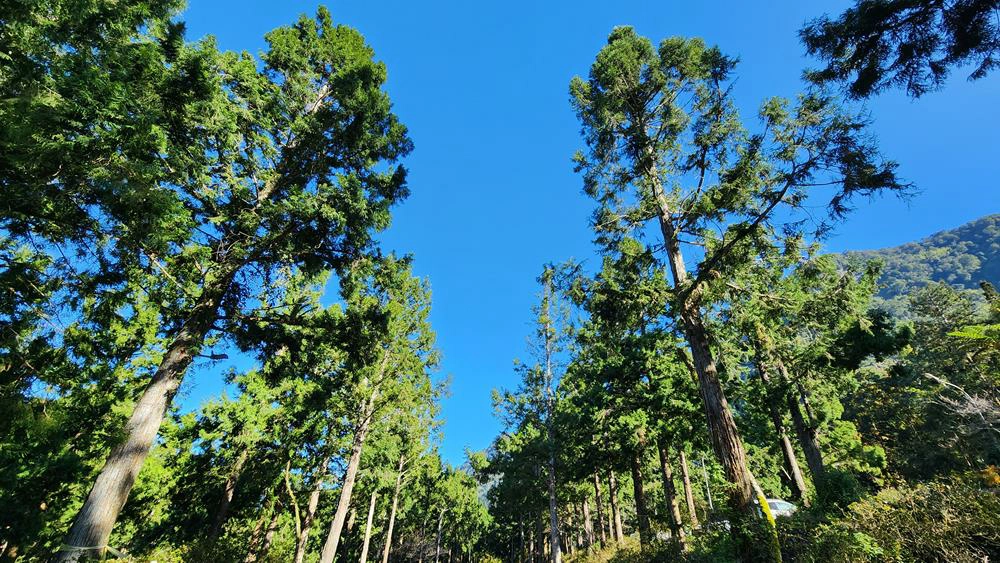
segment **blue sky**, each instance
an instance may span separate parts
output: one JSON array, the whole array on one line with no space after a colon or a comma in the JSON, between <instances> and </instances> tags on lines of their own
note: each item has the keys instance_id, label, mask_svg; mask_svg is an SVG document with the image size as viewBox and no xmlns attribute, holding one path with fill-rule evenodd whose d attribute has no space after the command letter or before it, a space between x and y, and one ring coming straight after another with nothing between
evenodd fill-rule
<instances>
[{"instance_id":1,"label":"blue sky","mask_svg":"<svg viewBox=\"0 0 1000 563\"><path fill-rule=\"evenodd\" d=\"M593 261L588 220L591 207L569 158L581 146L578 124L568 101L567 86L573 75L584 75L613 26L627 24L657 42L668 35L697 36L740 58L736 96L745 115L753 115L760 101L773 95L792 96L801 89L800 71L809 64L796 34L803 22L822 13L839 13L849 2L741 1L493 2L348 1L327 2L336 21L360 29L389 70L388 90L417 147L407 161L412 197L396 209L394 225L383 238L386 248L415 255L415 272L430 279L434 301L432 320L443 355L442 374L452 377L451 396L443 402L445 423L442 453L455 464L464 461L464 448L485 448L499 429L491 409L490 390L497 386L516 386L511 360L525 356L538 273L545 262L574 258ZM910 241L1000 210L1000 190L995 172L1000 156L996 126L1000 121L1000 72L973 84L957 73L944 90L914 101L894 92L868 102L884 153L899 162L901 174L921 191L909 201L885 199L863 204L828 242L828 250L880 248ZM223 49L257 52L264 47L263 33L315 11L315 1L192 0L186 14L189 40L215 34ZM221 374L201 368L186 386L185 406L194 406L221 391Z\"/></svg>"}]
</instances>

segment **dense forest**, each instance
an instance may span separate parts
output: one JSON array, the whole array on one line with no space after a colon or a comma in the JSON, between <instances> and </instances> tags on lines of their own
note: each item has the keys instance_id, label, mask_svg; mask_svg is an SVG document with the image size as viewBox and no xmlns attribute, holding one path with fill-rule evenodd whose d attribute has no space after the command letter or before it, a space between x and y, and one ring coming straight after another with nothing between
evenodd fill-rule
<instances>
[{"instance_id":1,"label":"dense forest","mask_svg":"<svg viewBox=\"0 0 1000 563\"><path fill-rule=\"evenodd\" d=\"M820 67L805 70L801 95L762 100L755 116L737 111L739 57L694 37L645 38L628 26L617 27L568 90L581 135L573 162L592 205L591 233L598 264L568 261L540 264L528 358L514 363L519 385L494 390L493 406L503 428L489 447L456 466L442 457L440 404L448 389L430 319L431 283L413 272L413 257L388 251L381 236L411 189L404 161L415 147L386 90L387 69L361 34L322 9L269 33L261 55L220 50L213 38L187 39L180 0L0 1L0 561L426 562L891 561L981 562L1000 558L1000 319L998 214L895 249L830 255L821 246L853 209L874 197L919 196L880 147L861 102L892 88L918 99L938 94L953 72L978 81L998 66L998 1L859 0L842 14L812 19L799 31L804 50ZM226 392L191 411L177 400L195 370L225 383Z\"/></svg>"}]
</instances>

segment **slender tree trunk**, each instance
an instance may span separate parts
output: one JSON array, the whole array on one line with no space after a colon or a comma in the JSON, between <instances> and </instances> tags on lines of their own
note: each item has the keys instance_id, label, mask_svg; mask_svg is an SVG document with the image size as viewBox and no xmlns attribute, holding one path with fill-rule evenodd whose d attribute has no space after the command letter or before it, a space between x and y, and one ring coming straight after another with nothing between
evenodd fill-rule
<instances>
[{"instance_id":1,"label":"slender tree trunk","mask_svg":"<svg viewBox=\"0 0 1000 563\"><path fill-rule=\"evenodd\" d=\"M400 492L402 487L403 473L403 469L406 457L401 455L400 460L398 465L397 476L394 489L386 535L382 558L382 563L388 563L391 549L394 525L397 511Z\"/></svg>"},{"instance_id":2,"label":"slender tree trunk","mask_svg":"<svg viewBox=\"0 0 1000 563\"><path fill-rule=\"evenodd\" d=\"M258 548L265 531L265 526L274 515L276 511L277 499L272 497L266 508L260 516L252 532L248 545L247 556L243 559L244 563L253 563L257 561L258 555Z\"/></svg>"},{"instance_id":3,"label":"slender tree trunk","mask_svg":"<svg viewBox=\"0 0 1000 563\"><path fill-rule=\"evenodd\" d=\"M799 400L793 392L786 392L786 398L792 421L797 437L805 455L807 464L814 480L814 484L825 475L825 468L818 440L818 431L812 423L805 420L800 407ZM775 364L783 381L787 385L791 385L791 379L784 364L781 360L777 360ZM798 396L804 399L804 392L800 388Z\"/></svg>"},{"instance_id":4,"label":"slender tree trunk","mask_svg":"<svg viewBox=\"0 0 1000 563\"><path fill-rule=\"evenodd\" d=\"M762 352L758 351L756 361L758 373L765 388L769 413L777 435L784 460L790 474L793 488L793 495L802 502L805 506L809 506L806 485L797 458L796 454L784 425L783 418L778 403L780 399L780 391L771 379L766 366L763 362Z\"/></svg>"},{"instance_id":5,"label":"slender tree trunk","mask_svg":"<svg viewBox=\"0 0 1000 563\"><path fill-rule=\"evenodd\" d=\"M229 510L243 467L249 456L249 450L244 449L240 453L229 476L227 477L219 507L208 536L208 541L213 544L217 539L228 517Z\"/></svg>"},{"instance_id":6,"label":"slender tree trunk","mask_svg":"<svg viewBox=\"0 0 1000 563\"><path fill-rule=\"evenodd\" d=\"M440 554L441 550L441 540L443 525L445 511L444 507L439 510L439 516L436 536L435 549L435 557L434 562L439 563Z\"/></svg>"},{"instance_id":7,"label":"slender tree trunk","mask_svg":"<svg viewBox=\"0 0 1000 563\"><path fill-rule=\"evenodd\" d=\"M618 490L616 476L613 470L609 472L609 494L611 501L615 537L615 541L621 543L624 539L622 519L620 508L618 501Z\"/></svg>"},{"instance_id":8,"label":"slender tree trunk","mask_svg":"<svg viewBox=\"0 0 1000 563\"><path fill-rule=\"evenodd\" d=\"M633 486L634 496L640 543L643 548L648 547L652 539L651 531L646 500L645 496L641 464L641 453L638 453L632 457L631 464Z\"/></svg>"},{"instance_id":9,"label":"slender tree trunk","mask_svg":"<svg viewBox=\"0 0 1000 563\"><path fill-rule=\"evenodd\" d=\"M243 563L254 563L266 559L274 537L278 527L280 512L272 509L266 530L262 539L258 535L262 526L255 529L254 534L255 537L251 539L250 549ZM257 545L258 541L262 542L258 549ZM262 525L264 520L260 520Z\"/></svg>"},{"instance_id":10,"label":"slender tree trunk","mask_svg":"<svg viewBox=\"0 0 1000 563\"><path fill-rule=\"evenodd\" d=\"M603 504L601 492L600 480L596 471L593 475L593 481L595 494L596 508L596 515L600 541L602 546L606 545L607 541L607 537L605 528Z\"/></svg>"},{"instance_id":11,"label":"slender tree trunk","mask_svg":"<svg viewBox=\"0 0 1000 563\"><path fill-rule=\"evenodd\" d=\"M328 453L316 468L313 480L313 488L310 493L309 499L304 517L299 520L298 505L294 505L296 520L296 547L294 557L294 563L302 563L305 557L312 525L314 523L322 490L322 486L327 473L332 454ZM290 483L286 478L286 484L288 492L294 503L294 493L291 489Z\"/></svg>"},{"instance_id":12,"label":"slender tree trunk","mask_svg":"<svg viewBox=\"0 0 1000 563\"><path fill-rule=\"evenodd\" d=\"M370 503L366 523L363 544L360 559L360 563L367 563L373 521L376 504L377 494L377 489L373 488L370 499Z\"/></svg>"},{"instance_id":13,"label":"slender tree trunk","mask_svg":"<svg viewBox=\"0 0 1000 563\"><path fill-rule=\"evenodd\" d=\"M745 524L737 523L732 528L739 558L745 560L780 561L780 553L776 549L776 531L772 529L767 533L775 538L773 545L761 546L746 529L759 519L754 504L753 477L748 467L746 453L729 405L723 390L699 303L700 288L689 288L688 275L669 203L662 187L650 146L647 150L649 161L645 175L653 184L653 192L659 206L659 221L675 289L688 292L679 308L680 324L687 339L698 376L700 392L704 405L712 445L730 483L729 503L732 509Z\"/></svg>"},{"instance_id":14,"label":"slender tree trunk","mask_svg":"<svg viewBox=\"0 0 1000 563\"><path fill-rule=\"evenodd\" d=\"M378 394L378 390L376 386L372 391L370 396L362 405L362 417L355 435L351 453L340 492L338 505L320 557L320 563L332 563L335 557L350 504L354 486L360 465L361 455L370 424Z\"/></svg>"},{"instance_id":15,"label":"slender tree trunk","mask_svg":"<svg viewBox=\"0 0 1000 563\"><path fill-rule=\"evenodd\" d=\"M544 284L544 298L545 358L546 396L545 412L545 422L548 446L547 483L548 488L549 504L551 558L552 563L561 563L561 551L559 539L560 534L559 528L556 470L557 448L554 431L554 413L555 409L554 380L552 365L553 343L553 334L551 317L552 281L547 275Z\"/></svg>"},{"instance_id":16,"label":"slender tree trunk","mask_svg":"<svg viewBox=\"0 0 1000 563\"><path fill-rule=\"evenodd\" d=\"M130 492L155 439L167 409L182 380L186 370L203 345L206 336L217 318L219 306L232 281L235 270L224 274L214 283L206 285L200 298L187 320L170 343L151 381L136 404L124 431L125 440L112 450L64 540L64 549L56 555L55 560L61 562L74 562L82 558L104 555L113 526Z\"/></svg>"},{"instance_id":17,"label":"slender tree trunk","mask_svg":"<svg viewBox=\"0 0 1000 563\"><path fill-rule=\"evenodd\" d=\"M584 528L585 546L589 547L595 543L595 536L589 508L589 499L585 498L582 505Z\"/></svg>"},{"instance_id":18,"label":"slender tree trunk","mask_svg":"<svg viewBox=\"0 0 1000 563\"><path fill-rule=\"evenodd\" d=\"M685 546L685 533L682 524L682 520L673 477L673 473L668 454L667 449L661 444L658 449L662 474L665 498L670 519L671 532L678 541L683 549Z\"/></svg>"},{"instance_id":19,"label":"slender tree trunk","mask_svg":"<svg viewBox=\"0 0 1000 563\"><path fill-rule=\"evenodd\" d=\"M545 560L545 544L546 542L542 520L536 519L535 523L536 529L535 539L536 541L536 558L539 562Z\"/></svg>"},{"instance_id":20,"label":"slender tree trunk","mask_svg":"<svg viewBox=\"0 0 1000 563\"><path fill-rule=\"evenodd\" d=\"M692 486L689 471L686 455L684 449L679 449L679 453L683 485L687 509L692 530L698 528L699 522L695 506Z\"/></svg>"}]
</instances>

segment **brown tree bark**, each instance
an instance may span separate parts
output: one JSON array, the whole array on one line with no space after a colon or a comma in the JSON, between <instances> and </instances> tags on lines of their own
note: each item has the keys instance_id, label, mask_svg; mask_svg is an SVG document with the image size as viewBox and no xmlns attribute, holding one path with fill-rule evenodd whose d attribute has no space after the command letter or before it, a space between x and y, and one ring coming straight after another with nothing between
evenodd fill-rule
<instances>
[{"instance_id":1,"label":"brown tree bark","mask_svg":"<svg viewBox=\"0 0 1000 563\"><path fill-rule=\"evenodd\" d=\"M332 455L328 453L316 468L313 478L313 487L311 491L304 516L300 517L297 503L288 476L289 469L286 467L286 484L287 492L293 504L294 515L296 520L296 547L294 557L294 563L302 563L305 557L312 525L314 523L324 481Z\"/></svg>"},{"instance_id":2,"label":"brown tree bark","mask_svg":"<svg viewBox=\"0 0 1000 563\"><path fill-rule=\"evenodd\" d=\"M370 498L370 503L366 523L363 544L360 559L360 563L367 563L370 543L371 533L377 497L377 489L373 489Z\"/></svg>"},{"instance_id":3,"label":"brown tree bark","mask_svg":"<svg viewBox=\"0 0 1000 563\"><path fill-rule=\"evenodd\" d=\"M596 511L597 525L599 532L600 541L602 546L606 545L607 541L607 536L605 526L603 503L600 484L600 480L597 471L593 475L593 481L595 493Z\"/></svg>"},{"instance_id":4,"label":"brown tree bark","mask_svg":"<svg viewBox=\"0 0 1000 563\"><path fill-rule=\"evenodd\" d=\"M700 392L705 410L711 442L730 484L729 505L743 523L732 526L738 557L744 560L780 561L780 554L770 548L762 549L745 529L758 520L754 502L753 477L749 470L746 453L731 410L722 387L699 302L701 287L689 287L688 274L671 208L663 188L650 145L646 148L647 162L643 163L645 176L650 182L659 210L658 220L668 259L674 287L681 294L681 301L677 309L680 323L692 354L692 359L697 373Z\"/></svg>"},{"instance_id":5,"label":"brown tree bark","mask_svg":"<svg viewBox=\"0 0 1000 563\"><path fill-rule=\"evenodd\" d=\"M259 552L259 546L263 538L265 531L265 525L276 519L277 509L277 497L273 495L266 508L260 516L254 528L248 543L248 547L246 556L243 561L245 563L254 563L258 560Z\"/></svg>"},{"instance_id":6,"label":"brown tree bark","mask_svg":"<svg viewBox=\"0 0 1000 563\"><path fill-rule=\"evenodd\" d=\"M801 410L799 400L807 402L804 390L799 387L798 394L791 392L786 392L786 398L792 421L799 443L802 448L815 485L825 474L825 467L818 439L818 431L811 419L806 422ZM774 362L785 385L791 385L792 381L783 362L779 359Z\"/></svg>"},{"instance_id":7,"label":"brown tree bark","mask_svg":"<svg viewBox=\"0 0 1000 563\"><path fill-rule=\"evenodd\" d=\"M647 503L644 491L644 484L641 465L641 454L638 453L631 458L631 470L636 513L640 542L640 546L647 547L653 539L649 520Z\"/></svg>"},{"instance_id":8,"label":"brown tree bark","mask_svg":"<svg viewBox=\"0 0 1000 563\"><path fill-rule=\"evenodd\" d=\"M809 506L806 484L793 446L784 425L783 417L779 405L781 392L771 378L767 368L762 359L762 352L758 351L755 363L765 389L768 410L778 438L781 451L793 485L793 496L801 501L805 506Z\"/></svg>"},{"instance_id":9,"label":"brown tree bark","mask_svg":"<svg viewBox=\"0 0 1000 563\"><path fill-rule=\"evenodd\" d=\"M125 440L112 450L64 540L64 548L54 557L57 562L74 562L82 558L104 556L113 526L130 492L155 439L167 409L181 382L186 370L200 350L206 337L217 317L220 304L232 281L236 269L226 271L213 283L207 285L187 320L170 343L151 381L136 404L125 428Z\"/></svg>"},{"instance_id":10,"label":"brown tree bark","mask_svg":"<svg viewBox=\"0 0 1000 563\"><path fill-rule=\"evenodd\" d=\"M595 536L589 506L589 499L585 498L582 505L584 528L585 546L589 547L595 543Z\"/></svg>"},{"instance_id":11,"label":"brown tree bark","mask_svg":"<svg viewBox=\"0 0 1000 563\"><path fill-rule=\"evenodd\" d=\"M382 563L388 563L390 555L395 521L398 506L398 502L404 474L403 470L405 462L405 456L401 455L400 460L398 465L397 476L394 489L386 535L382 558Z\"/></svg>"},{"instance_id":12,"label":"brown tree bark","mask_svg":"<svg viewBox=\"0 0 1000 563\"><path fill-rule=\"evenodd\" d=\"M689 515L689 519L692 530L698 528L699 523L694 500L693 492L686 455L684 450L680 448L679 453L683 485L687 509Z\"/></svg>"},{"instance_id":13,"label":"brown tree bark","mask_svg":"<svg viewBox=\"0 0 1000 563\"><path fill-rule=\"evenodd\" d=\"M618 501L618 490L616 476L613 470L609 472L609 493L611 501L615 539L616 543L624 541L624 537L622 519L620 508Z\"/></svg>"},{"instance_id":14,"label":"brown tree bark","mask_svg":"<svg viewBox=\"0 0 1000 563\"><path fill-rule=\"evenodd\" d=\"M670 522L671 532L683 549L685 546L685 533L682 524L682 520L673 477L673 473L668 454L667 449L661 444L658 449L663 482L665 499L667 506L667 511L670 518Z\"/></svg>"}]
</instances>

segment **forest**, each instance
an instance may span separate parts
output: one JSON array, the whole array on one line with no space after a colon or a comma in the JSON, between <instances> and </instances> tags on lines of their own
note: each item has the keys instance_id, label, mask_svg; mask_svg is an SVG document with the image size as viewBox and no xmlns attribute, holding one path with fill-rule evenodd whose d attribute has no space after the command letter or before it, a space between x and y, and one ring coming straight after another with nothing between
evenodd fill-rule
<instances>
[{"instance_id":1,"label":"forest","mask_svg":"<svg viewBox=\"0 0 1000 563\"><path fill-rule=\"evenodd\" d=\"M531 563L754 562L982 562L1000 557L1000 214L885 251L829 253L823 247L841 223L875 198L920 198L919 190L880 145L864 102L895 92L918 104L958 79L981 85L1000 63L1000 1L855 0L841 13L814 15L798 32L802 54L812 57L797 96L762 99L752 113L738 111L740 55L693 37L645 37L630 25L616 26L568 85L566 112L577 117L579 151L571 156L578 183L592 206L588 226L596 264L556 255L538 268L526 359L515 361L516 386L495 385L491 404L502 431L458 464L440 451L450 376L439 375L442 353L431 324L431 280L414 273L415 256L389 249L382 237L413 188L406 161L417 147L386 89L388 69L363 35L323 7L267 34L260 54L223 50L213 38L189 39L181 0L0 0L0 561ZM197 375L212 378L227 390L192 409L181 407L186 382Z\"/></svg>"}]
</instances>

